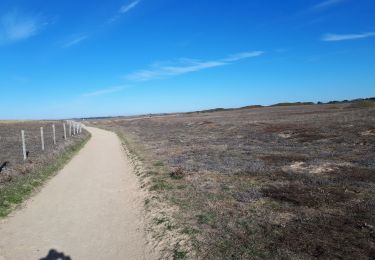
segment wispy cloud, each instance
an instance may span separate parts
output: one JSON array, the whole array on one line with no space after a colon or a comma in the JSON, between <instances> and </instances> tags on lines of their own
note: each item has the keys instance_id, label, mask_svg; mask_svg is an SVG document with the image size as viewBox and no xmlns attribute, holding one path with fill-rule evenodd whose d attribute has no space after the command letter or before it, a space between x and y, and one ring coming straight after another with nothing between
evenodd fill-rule
<instances>
[{"instance_id":1,"label":"wispy cloud","mask_svg":"<svg viewBox=\"0 0 375 260\"><path fill-rule=\"evenodd\" d=\"M332 17L328 15L328 11L337 6L347 1L348 0L323 0L325 1L320 0L322 1L317 1L318 3L309 7L298 12L293 16L291 16L292 19L296 19L301 20L300 22L296 22L295 28L301 29L307 26L315 25L324 22ZM321 15L324 14L323 16Z\"/></svg>"},{"instance_id":2,"label":"wispy cloud","mask_svg":"<svg viewBox=\"0 0 375 260\"><path fill-rule=\"evenodd\" d=\"M133 9L142 1L140 0L136 0L121 6L117 13L108 20L107 23L112 23L118 20L119 18Z\"/></svg>"},{"instance_id":3,"label":"wispy cloud","mask_svg":"<svg viewBox=\"0 0 375 260\"><path fill-rule=\"evenodd\" d=\"M265 52L259 51L254 51L252 52L247 52L239 53L232 55L231 55L226 58L222 59L222 61L227 62L233 62L238 61L244 59L246 59L259 56L263 54Z\"/></svg>"},{"instance_id":4,"label":"wispy cloud","mask_svg":"<svg viewBox=\"0 0 375 260\"><path fill-rule=\"evenodd\" d=\"M345 1L346 0L326 0L317 4L312 7L312 10L321 10L332 6L337 5Z\"/></svg>"},{"instance_id":5,"label":"wispy cloud","mask_svg":"<svg viewBox=\"0 0 375 260\"><path fill-rule=\"evenodd\" d=\"M70 41L65 42L62 46L62 48L68 48L73 46L87 39L89 37L86 35L76 35L69 40Z\"/></svg>"},{"instance_id":6,"label":"wispy cloud","mask_svg":"<svg viewBox=\"0 0 375 260\"><path fill-rule=\"evenodd\" d=\"M125 86L117 86L113 87L97 90L90 92L82 94L82 96L87 97L91 97L104 95L113 93L122 91L123 90L127 87Z\"/></svg>"},{"instance_id":7,"label":"wispy cloud","mask_svg":"<svg viewBox=\"0 0 375 260\"><path fill-rule=\"evenodd\" d=\"M48 24L48 23L42 21L40 17L36 15L29 15L15 11L7 13L0 18L0 43L7 43L19 41L27 39L37 34L42 28Z\"/></svg>"},{"instance_id":8,"label":"wispy cloud","mask_svg":"<svg viewBox=\"0 0 375 260\"><path fill-rule=\"evenodd\" d=\"M157 64L153 65L150 69L137 71L126 76L127 79L137 81L146 81L154 79L167 77L170 76L174 76L194 72L210 68L218 67L228 65L238 61L259 56L265 52L259 51L255 51L253 52L245 52L232 55L222 59L210 61L205 61L185 59L181 59L178 63L174 63L170 65L163 65Z\"/></svg>"},{"instance_id":9,"label":"wispy cloud","mask_svg":"<svg viewBox=\"0 0 375 260\"><path fill-rule=\"evenodd\" d=\"M140 2L140 0L135 0L137 1L134 1L128 4L121 6L120 10L119 11L119 12L124 14L125 13L129 12L129 11L137 6Z\"/></svg>"},{"instance_id":10,"label":"wispy cloud","mask_svg":"<svg viewBox=\"0 0 375 260\"><path fill-rule=\"evenodd\" d=\"M323 41L331 42L336 41L355 40L358 39L362 39L370 37L375 36L375 32L366 32L368 33L350 34L326 34L320 39Z\"/></svg>"}]
</instances>

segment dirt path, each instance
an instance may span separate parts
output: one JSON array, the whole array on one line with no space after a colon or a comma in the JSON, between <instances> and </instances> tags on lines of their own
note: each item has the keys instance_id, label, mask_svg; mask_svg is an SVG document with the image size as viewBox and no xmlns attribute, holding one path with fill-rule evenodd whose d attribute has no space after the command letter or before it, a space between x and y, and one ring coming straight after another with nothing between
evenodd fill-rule
<instances>
[{"instance_id":1,"label":"dirt path","mask_svg":"<svg viewBox=\"0 0 375 260\"><path fill-rule=\"evenodd\" d=\"M138 187L136 176L131 171L128 160L122 150L120 141L114 133L94 128L87 128L92 134L92 138L73 160L55 177L47 183L43 189L26 203L25 207L17 211L10 217L0 222L0 259L39 259L47 256L48 252L52 249L69 256L73 259L153 259L146 249L146 243L143 228L142 208L143 204L142 194Z\"/></svg>"}]
</instances>

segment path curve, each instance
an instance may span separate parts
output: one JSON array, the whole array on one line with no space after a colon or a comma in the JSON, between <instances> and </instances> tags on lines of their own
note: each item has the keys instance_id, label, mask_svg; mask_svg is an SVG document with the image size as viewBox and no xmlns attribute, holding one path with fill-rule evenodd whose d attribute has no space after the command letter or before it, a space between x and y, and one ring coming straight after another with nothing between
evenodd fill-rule
<instances>
[{"instance_id":1,"label":"path curve","mask_svg":"<svg viewBox=\"0 0 375 260\"><path fill-rule=\"evenodd\" d=\"M53 178L35 196L28 200L24 207L0 222L0 259L10 260L15 259L39 259L47 256L48 252L53 249L74 259L152 259L146 249L146 242L143 224L143 197L138 185L137 178L132 172L128 159L122 149L120 141L114 133L94 128L87 127L92 135L91 139L79 153Z\"/></svg>"}]
</instances>

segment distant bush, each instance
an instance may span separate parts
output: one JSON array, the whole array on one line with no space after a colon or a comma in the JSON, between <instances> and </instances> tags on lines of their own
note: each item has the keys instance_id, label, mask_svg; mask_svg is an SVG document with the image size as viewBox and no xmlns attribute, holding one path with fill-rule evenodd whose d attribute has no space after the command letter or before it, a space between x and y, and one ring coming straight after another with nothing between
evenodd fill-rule
<instances>
[{"instance_id":1,"label":"distant bush","mask_svg":"<svg viewBox=\"0 0 375 260\"><path fill-rule=\"evenodd\" d=\"M249 109L260 108L264 107L261 105L248 105L250 106L245 106L238 109Z\"/></svg>"},{"instance_id":2,"label":"distant bush","mask_svg":"<svg viewBox=\"0 0 375 260\"><path fill-rule=\"evenodd\" d=\"M312 102L286 102L284 103L278 103L270 106L273 106L271 107L276 106L292 106L307 105L313 105L316 103Z\"/></svg>"},{"instance_id":3,"label":"distant bush","mask_svg":"<svg viewBox=\"0 0 375 260\"><path fill-rule=\"evenodd\" d=\"M208 113L211 112L215 112L227 110L231 110L230 109L218 108L213 108L215 109L211 109L199 111L198 112Z\"/></svg>"},{"instance_id":4,"label":"distant bush","mask_svg":"<svg viewBox=\"0 0 375 260\"><path fill-rule=\"evenodd\" d=\"M369 100L367 101L361 101L353 103L350 107L351 108L366 108L375 107L375 101L371 101Z\"/></svg>"}]
</instances>

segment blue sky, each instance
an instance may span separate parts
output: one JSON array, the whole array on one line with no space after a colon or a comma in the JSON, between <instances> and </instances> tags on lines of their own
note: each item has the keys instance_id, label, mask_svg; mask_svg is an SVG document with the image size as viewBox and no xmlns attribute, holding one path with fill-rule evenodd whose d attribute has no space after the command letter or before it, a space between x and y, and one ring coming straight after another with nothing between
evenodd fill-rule
<instances>
[{"instance_id":1,"label":"blue sky","mask_svg":"<svg viewBox=\"0 0 375 260\"><path fill-rule=\"evenodd\" d=\"M0 119L28 119L141 114L146 113L188 111L218 107L236 107L254 104L266 105L286 101L325 101L375 96L375 2L371 0L235 0L228 1L208 0L153 0L93 1L1 0L0 5L0 88L1 92Z\"/></svg>"}]
</instances>

